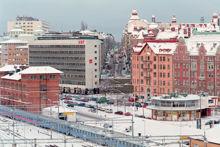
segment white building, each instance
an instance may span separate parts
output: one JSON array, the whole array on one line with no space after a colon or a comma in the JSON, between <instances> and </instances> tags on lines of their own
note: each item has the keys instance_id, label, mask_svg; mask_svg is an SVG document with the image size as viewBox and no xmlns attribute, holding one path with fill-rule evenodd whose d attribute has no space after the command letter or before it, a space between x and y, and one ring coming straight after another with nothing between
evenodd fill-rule
<instances>
[{"instance_id":1,"label":"white building","mask_svg":"<svg viewBox=\"0 0 220 147\"><path fill-rule=\"evenodd\" d=\"M15 26L20 26L22 30L23 30L25 34L33 34L38 28L40 26L44 32L49 32L50 28L48 23L44 21L34 18L30 17L26 17L22 16L24 17L16 17L16 21L8 21L8 32L9 32L14 29Z\"/></svg>"},{"instance_id":2,"label":"white building","mask_svg":"<svg viewBox=\"0 0 220 147\"><path fill-rule=\"evenodd\" d=\"M200 116L210 116L213 109L217 108L218 97L214 96L207 96L191 95L178 95L173 96L169 95L168 96L154 97L151 98L151 104L148 108L152 110L152 119L159 120L169 120L173 121L186 120L195 120L196 118L200 118Z\"/></svg>"}]
</instances>

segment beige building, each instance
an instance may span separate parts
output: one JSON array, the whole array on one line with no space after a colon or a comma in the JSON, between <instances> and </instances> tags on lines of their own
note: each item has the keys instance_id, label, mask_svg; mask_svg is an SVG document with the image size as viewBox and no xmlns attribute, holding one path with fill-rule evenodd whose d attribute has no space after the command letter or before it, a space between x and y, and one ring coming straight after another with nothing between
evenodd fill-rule
<instances>
[{"instance_id":1,"label":"beige building","mask_svg":"<svg viewBox=\"0 0 220 147\"><path fill-rule=\"evenodd\" d=\"M45 32L49 32L50 27L48 23L44 21L31 17L16 17L16 20L14 21L9 21L8 24L8 32L11 32L15 27L16 26L20 26L23 31L24 29L24 33L27 34L33 34L37 29L38 31L39 27Z\"/></svg>"}]
</instances>

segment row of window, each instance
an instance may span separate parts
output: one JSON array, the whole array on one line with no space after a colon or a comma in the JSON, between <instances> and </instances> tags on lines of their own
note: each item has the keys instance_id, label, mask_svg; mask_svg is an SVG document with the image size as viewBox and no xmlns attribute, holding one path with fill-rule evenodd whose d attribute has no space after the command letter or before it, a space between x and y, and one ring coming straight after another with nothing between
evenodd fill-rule
<instances>
[{"instance_id":1,"label":"row of window","mask_svg":"<svg viewBox=\"0 0 220 147\"><path fill-rule=\"evenodd\" d=\"M28 76L23 76L23 79L29 80L28 79L33 80L44 79L42 80L51 79L56 79L56 75L49 75L47 78L47 75L43 75L37 76L39 75L35 75L31 76L30 77Z\"/></svg>"},{"instance_id":2,"label":"row of window","mask_svg":"<svg viewBox=\"0 0 220 147\"><path fill-rule=\"evenodd\" d=\"M81 78L85 79L85 75L80 74L82 75L72 74L65 74L60 77L62 78Z\"/></svg>"},{"instance_id":3,"label":"row of window","mask_svg":"<svg viewBox=\"0 0 220 147\"><path fill-rule=\"evenodd\" d=\"M167 89L167 93L165 89L166 88L160 88L160 93L167 94L171 92L169 88ZM144 88L143 87L139 88L141 89L139 90L138 86L134 88L134 92L140 93L138 92L144 92ZM155 87L153 90L153 93L157 94L155 93L157 93L157 89Z\"/></svg>"},{"instance_id":4,"label":"row of window","mask_svg":"<svg viewBox=\"0 0 220 147\"><path fill-rule=\"evenodd\" d=\"M63 63L49 62L31 62L31 63L45 65L57 65L70 66L81 66L79 67L84 66L85 66L85 63Z\"/></svg>"},{"instance_id":5,"label":"row of window","mask_svg":"<svg viewBox=\"0 0 220 147\"><path fill-rule=\"evenodd\" d=\"M85 45L29 45L29 48L85 48Z\"/></svg>"},{"instance_id":6,"label":"row of window","mask_svg":"<svg viewBox=\"0 0 220 147\"><path fill-rule=\"evenodd\" d=\"M30 51L30 53L37 54L85 54L85 51Z\"/></svg>"},{"instance_id":7,"label":"row of window","mask_svg":"<svg viewBox=\"0 0 220 147\"><path fill-rule=\"evenodd\" d=\"M30 56L30 59L37 59L50 60L50 59L55 60L85 60L85 57L57 57L43 56Z\"/></svg>"},{"instance_id":8,"label":"row of window","mask_svg":"<svg viewBox=\"0 0 220 147\"><path fill-rule=\"evenodd\" d=\"M65 80L61 80L62 85L63 84L67 84L78 85L85 85L85 82L79 81L75 81Z\"/></svg>"},{"instance_id":9,"label":"row of window","mask_svg":"<svg viewBox=\"0 0 220 147\"><path fill-rule=\"evenodd\" d=\"M26 89L26 85L19 84L15 84L10 82L1 81L1 87L4 88L9 88L18 90L22 90L25 91Z\"/></svg>"}]
</instances>

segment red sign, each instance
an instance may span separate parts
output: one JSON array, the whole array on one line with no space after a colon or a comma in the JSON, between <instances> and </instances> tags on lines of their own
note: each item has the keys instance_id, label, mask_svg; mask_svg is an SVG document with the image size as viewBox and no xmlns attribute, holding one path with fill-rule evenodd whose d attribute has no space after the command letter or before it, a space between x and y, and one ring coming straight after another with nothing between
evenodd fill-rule
<instances>
[{"instance_id":1,"label":"red sign","mask_svg":"<svg viewBox=\"0 0 220 147\"><path fill-rule=\"evenodd\" d=\"M84 44L84 40L80 40L79 39L78 44Z\"/></svg>"},{"instance_id":2,"label":"red sign","mask_svg":"<svg viewBox=\"0 0 220 147\"><path fill-rule=\"evenodd\" d=\"M159 52L170 52L172 50L170 49L159 49Z\"/></svg>"},{"instance_id":3,"label":"red sign","mask_svg":"<svg viewBox=\"0 0 220 147\"><path fill-rule=\"evenodd\" d=\"M91 59L89 59L89 63L92 63L94 61Z\"/></svg>"}]
</instances>

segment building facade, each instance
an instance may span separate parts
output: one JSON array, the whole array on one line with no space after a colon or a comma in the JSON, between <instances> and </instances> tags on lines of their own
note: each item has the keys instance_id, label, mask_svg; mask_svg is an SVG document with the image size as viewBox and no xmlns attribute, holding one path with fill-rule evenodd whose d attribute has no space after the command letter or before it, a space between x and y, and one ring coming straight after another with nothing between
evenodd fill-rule
<instances>
[{"instance_id":1,"label":"building facade","mask_svg":"<svg viewBox=\"0 0 220 147\"><path fill-rule=\"evenodd\" d=\"M208 96L188 95L179 95L171 96L173 95L169 95L165 96L157 97L152 97L151 100L151 106L147 107L152 110L152 119L157 120L181 121L196 120L196 118L200 118L202 116L209 116L215 113L214 111L217 106L218 98L215 96Z\"/></svg>"},{"instance_id":2,"label":"building facade","mask_svg":"<svg viewBox=\"0 0 220 147\"><path fill-rule=\"evenodd\" d=\"M199 94L204 91L210 95L215 95L220 96L220 51L219 47L220 43L220 34L216 33L206 32L208 33L196 33L190 38L186 40L180 39L178 44L177 49L174 54L174 62L173 60L174 66L174 88L175 86L174 92L192 94Z\"/></svg>"},{"instance_id":3,"label":"building facade","mask_svg":"<svg viewBox=\"0 0 220 147\"><path fill-rule=\"evenodd\" d=\"M60 75L62 72L53 68L48 66L34 67L28 67L20 66L8 65L1 68L0 69L1 78L0 79L1 86L0 91L1 104L4 105L14 106L17 108L37 113L40 113L43 108L46 107L58 104L59 100L59 87Z\"/></svg>"},{"instance_id":4,"label":"building facade","mask_svg":"<svg viewBox=\"0 0 220 147\"><path fill-rule=\"evenodd\" d=\"M20 16L16 17L16 21L8 21L8 32L9 32L15 28L15 26L20 26L26 35L27 34L32 34L37 31L39 27L45 32L49 32L50 28L49 24L47 22L31 17L25 17L27 16L19 17Z\"/></svg>"},{"instance_id":5,"label":"building facade","mask_svg":"<svg viewBox=\"0 0 220 147\"><path fill-rule=\"evenodd\" d=\"M133 94L138 97L141 98L149 98L152 96L158 96L164 94L173 93L173 54L176 49L176 44L177 40L175 39L173 40L148 40L145 44L141 44L134 48L134 52L132 54L132 76Z\"/></svg>"},{"instance_id":6,"label":"building facade","mask_svg":"<svg viewBox=\"0 0 220 147\"><path fill-rule=\"evenodd\" d=\"M27 41L17 40L6 40L8 41L1 42L1 66L10 65L17 65L15 64L22 65L28 65L29 63L29 55L28 57L29 52L28 47L28 43Z\"/></svg>"},{"instance_id":7,"label":"building facade","mask_svg":"<svg viewBox=\"0 0 220 147\"><path fill-rule=\"evenodd\" d=\"M72 37L54 36L47 36L43 37L39 37L36 41L30 42L29 47L29 57L31 66L51 66L60 70L65 73L61 76L61 87L69 87L72 91L76 92L76 90L80 90L99 88L99 82L101 70L101 45L102 41L97 38L98 37L92 36L77 37L71 38Z\"/></svg>"}]
</instances>

